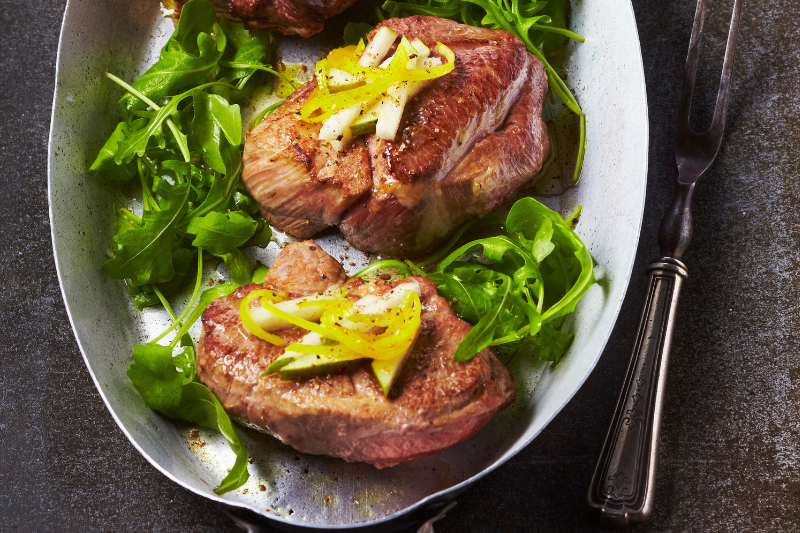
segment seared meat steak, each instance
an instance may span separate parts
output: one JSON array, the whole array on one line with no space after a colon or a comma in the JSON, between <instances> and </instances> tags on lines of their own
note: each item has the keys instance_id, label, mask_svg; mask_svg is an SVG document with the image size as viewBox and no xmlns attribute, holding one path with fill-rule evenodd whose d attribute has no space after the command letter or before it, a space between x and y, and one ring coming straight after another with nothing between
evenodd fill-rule
<instances>
[{"instance_id":1,"label":"seared meat steak","mask_svg":"<svg viewBox=\"0 0 800 533\"><path fill-rule=\"evenodd\" d=\"M269 223L302 238L308 238L325 228L339 223L342 212L367 191L371 186L369 153L364 138L356 138L344 152L337 152L330 144L317 141L320 125L299 121L296 114L313 89L313 84L305 84L292 94L268 119L263 121L248 137L245 149L243 179L246 187L261 206L261 213Z\"/></svg>"},{"instance_id":2,"label":"seared meat steak","mask_svg":"<svg viewBox=\"0 0 800 533\"><path fill-rule=\"evenodd\" d=\"M483 216L509 198L539 171L550 145L541 113L548 87L545 69L540 61L526 51L522 41L504 31L477 28L435 17L414 16L402 19L390 19L380 23L411 40L417 38L432 49L441 41L455 52L455 70L431 82L406 106L399 131L393 142L371 135L357 138L343 153L332 150L328 143L317 140L321 125L302 122L296 113L316 84L313 80L296 92L273 116L267 118L249 134L245 145L243 181L270 222L299 237L308 238L325 226L338 225L346 238L361 250L403 257L423 255L443 241L457 226L473 216Z\"/></svg>"},{"instance_id":3,"label":"seared meat steak","mask_svg":"<svg viewBox=\"0 0 800 533\"><path fill-rule=\"evenodd\" d=\"M514 402L516 390L509 372L487 348L468 363L456 363L452 359L456 347L470 329L469 325L455 316L447 302L437 294L436 287L426 278L412 278L394 283L379 281L367 284L359 278L347 278L340 264L326 253L313 240L290 245L279 255L264 282L267 288L289 291L291 297L301 297L333 287L345 286L353 300L368 294L382 294L401 283L416 281L421 288L422 320L421 331L388 398L384 396L368 364L356 364L331 375L300 381L282 381L277 374L261 378L264 369L284 351L250 334L240 321L239 304L247 294L263 287L253 284L242 286L231 295L212 302L202 316L203 330L198 347L197 364L199 377L219 399L228 413L245 424L272 435L302 452L340 457L350 462L368 462L380 468L432 454L466 439L482 428L494 414ZM293 327L275 332L289 343L302 337L306 331Z\"/></svg>"},{"instance_id":4,"label":"seared meat steak","mask_svg":"<svg viewBox=\"0 0 800 533\"><path fill-rule=\"evenodd\" d=\"M304 37L308 37L322 30L326 20L336 15L357 1L354 0L212 0L218 14L231 19L244 22L247 29L269 31L278 31L284 34L297 34ZM175 0L174 4L176 16L180 16L180 9L187 0Z\"/></svg>"}]
</instances>

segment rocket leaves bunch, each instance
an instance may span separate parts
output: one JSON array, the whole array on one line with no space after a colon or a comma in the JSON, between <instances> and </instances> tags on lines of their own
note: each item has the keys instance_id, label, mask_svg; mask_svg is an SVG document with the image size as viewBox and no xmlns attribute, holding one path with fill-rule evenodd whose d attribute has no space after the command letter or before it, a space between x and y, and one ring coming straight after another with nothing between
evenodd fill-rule
<instances>
[{"instance_id":1,"label":"rocket leaves bunch","mask_svg":"<svg viewBox=\"0 0 800 533\"><path fill-rule=\"evenodd\" d=\"M514 203L505 219L493 212L481 220L474 219L463 225L440 251L417 264L392 260L377 261L354 276L361 276L385 269L392 269L402 277L417 275L428 277L437 287L438 293L448 301L457 315L474 326L459 344L454 355L455 361L468 361L485 348L494 347L506 354L529 353L541 361L559 362L571 343L574 334L562 330L563 321L595 282L593 258L574 230L581 210L580 206L566 219L529 196ZM472 238L451 252L456 245L468 238Z\"/></svg>"},{"instance_id":2,"label":"rocket leaves bunch","mask_svg":"<svg viewBox=\"0 0 800 533\"><path fill-rule=\"evenodd\" d=\"M450 302L455 312L475 325L459 345L454 356L457 361L468 360L487 346L495 346L506 352L527 351L535 353L540 361L558 361L571 343L573 334L560 331L564 317L574 311L576 304L595 282L592 257L573 229L580 212L580 207L566 219L532 198L522 198L513 205L505 220L497 221L489 236L473 240L459 247L438 263L435 272L427 275L437 286L439 293Z\"/></svg>"},{"instance_id":3,"label":"rocket leaves bunch","mask_svg":"<svg viewBox=\"0 0 800 533\"><path fill-rule=\"evenodd\" d=\"M240 24L222 20L217 22L214 7L208 0L191 0L185 4L176 30L162 49L158 60L137 80L130 85L112 74L106 76L126 90L118 102L123 117L89 169L110 181L131 181L141 188L143 209L140 217L125 208L119 211L112 258L103 265L103 271L113 278L127 280L138 308L160 304L159 294L172 295L183 287L186 275L200 248L225 261L233 278L239 283L249 283L251 267L241 250L242 246L256 244L265 246L271 235L269 227L258 214L257 206L241 186L242 156L242 121L239 103L256 84L251 79L275 73L267 62L272 55L270 35L247 32Z\"/></svg>"},{"instance_id":4,"label":"rocket leaves bunch","mask_svg":"<svg viewBox=\"0 0 800 533\"><path fill-rule=\"evenodd\" d=\"M210 0L191 0L183 6L177 29L163 48L156 63L131 85L109 72L106 76L126 91L118 103L123 116L89 169L108 181L127 182L127 188L141 189L142 209L140 216L125 207L115 213L116 230L112 257L101 266L108 276L127 281L137 309L162 304L172 319L172 326L148 343L135 346L128 376L149 407L169 417L186 420L221 432L236 455L235 463L216 491L218 495L239 488L248 480L248 453L230 419L213 393L197 379L194 344L187 332L213 298L225 296L242 284L252 282L252 267L241 248L248 245L267 246L272 230L258 214L258 206L242 186L242 121L239 103L257 85L269 85L268 73L283 77L266 63L273 54L269 34L251 34L239 24L217 19ZM204 252L224 260L235 283L227 283L202 291ZM190 280L194 277L194 290L189 306L177 317L166 298L179 293ZM174 330L170 345L157 344ZM196 276L187 275L195 262Z\"/></svg>"}]
</instances>

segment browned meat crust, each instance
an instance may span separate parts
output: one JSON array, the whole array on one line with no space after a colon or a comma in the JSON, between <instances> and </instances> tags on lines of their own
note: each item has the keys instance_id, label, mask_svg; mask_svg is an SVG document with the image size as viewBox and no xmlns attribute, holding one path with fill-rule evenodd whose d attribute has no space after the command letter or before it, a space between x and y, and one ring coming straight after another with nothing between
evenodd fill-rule
<instances>
[{"instance_id":1,"label":"browned meat crust","mask_svg":"<svg viewBox=\"0 0 800 533\"><path fill-rule=\"evenodd\" d=\"M367 191L371 184L368 150L364 139L358 139L350 145L346 152L338 152L317 139L321 125L299 121L296 114L314 88L314 84L306 84L293 93L270 117L255 128L259 133L249 135L243 158L245 172L243 179L249 192L257 199L263 216L270 223L298 237L307 238L340 221L341 213Z\"/></svg>"},{"instance_id":2,"label":"browned meat crust","mask_svg":"<svg viewBox=\"0 0 800 533\"><path fill-rule=\"evenodd\" d=\"M229 296L212 302L202 317L203 331L198 348L197 365L200 378L216 395L230 414L245 424L271 434L302 452L340 457L350 462L366 462L382 468L431 454L469 438L486 424L493 415L515 401L516 390L509 372L487 348L467 364L451 361L456 347L470 329L469 325L456 317L447 302L437 294L435 286L426 278L410 278L419 283L422 291L422 330L389 398L385 398L367 364L358 364L335 374L303 381L281 381L277 375L261 378L261 372L281 353L281 349L252 336L241 323L238 312L240 300L250 292L263 287L254 284L243 286ZM368 293L382 293L408 280L367 284L356 278L347 280L340 265L312 241L289 245L279 256L264 283L269 288L290 291L290 296L308 294L330 286L345 285L354 300ZM297 328L290 328L277 333L289 342L299 339L305 332Z\"/></svg>"},{"instance_id":3,"label":"browned meat crust","mask_svg":"<svg viewBox=\"0 0 800 533\"><path fill-rule=\"evenodd\" d=\"M456 55L456 70L430 83L406 108L396 141L387 141L370 135L364 148L361 137L346 153L333 153L316 139L319 128L301 122L295 113L307 98L315 82L309 82L273 117L267 119L249 134L245 147L244 184L279 227L304 238L326 226L338 224L345 237L359 249L400 257L417 256L431 251L459 225L473 216L482 216L507 200L539 171L550 145L541 113L548 86L546 72L540 61L526 51L522 42L507 32L473 27L434 17L417 16L381 22L409 39L418 38L431 48L439 41L450 47ZM347 169L336 173L336 183L327 183L314 172L322 163L303 168L295 162L293 144L317 158L329 158L329 164ZM307 133L297 142L277 132L301 129ZM265 195L263 191L282 190L281 197ZM359 165L343 165L344 160L358 159ZM346 195L341 193L350 180Z\"/></svg>"},{"instance_id":4,"label":"browned meat crust","mask_svg":"<svg viewBox=\"0 0 800 533\"><path fill-rule=\"evenodd\" d=\"M237 21L244 21L246 29L266 31L276 31L286 34L297 34L304 37L308 37L322 30L326 20L334 16L353 4L355 0L212 0L218 14ZM180 10L186 0L175 0L174 4L176 16L180 17Z\"/></svg>"}]
</instances>

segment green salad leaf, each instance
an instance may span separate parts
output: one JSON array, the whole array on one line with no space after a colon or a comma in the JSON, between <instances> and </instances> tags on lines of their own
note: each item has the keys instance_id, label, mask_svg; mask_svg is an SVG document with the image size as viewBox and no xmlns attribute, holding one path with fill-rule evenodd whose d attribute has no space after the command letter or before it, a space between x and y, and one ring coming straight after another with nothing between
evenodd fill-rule
<instances>
[{"instance_id":1,"label":"green salad leaf","mask_svg":"<svg viewBox=\"0 0 800 533\"><path fill-rule=\"evenodd\" d=\"M171 281L174 275L172 259L172 251L176 238L175 223L185 210L189 190L186 186L187 195L180 201L162 199L159 211L144 211L140 225L133 223L115 236L113 241L118 245L111 260L103 264L103 272L116 279L130 279L138 285Z\"/></svg>"},{"instance_id":2,"label":"green salad leaf","mask_svg":"<svg viewBox=\"0 0 800 533\"><path fill-rule=\"evenodd\" d=\"M227 37L228 43L222 61L232 63L254 65L250 67L222 67L219 77L228 79L235 83L239 89L243 89L252 76L258 72L260 66L264 66L273 53L273 48L270 34L263 32L252 33L244 29L242 25L231 22L222 17L219 22ZM271 83L266 89L271 90Z\"/></svg>"},{"instance_id":3,"label":"green salad leaf","mask_svg":"<svg viewBox=\"0 0 800 533\"><path fill-rule=\"evenodd\" d=\"M539 360L557 362L567 350L573 338L572 333L562 331L564 316L573 311L577 303L595 282L592 257L574 230L573 225L580 208L566 220L533 198L523 198L515 202L504 221L488 215L484 221L468 223L445 248L421 264L435 270L427 273L419 271L417 265L391 260L378 261L357 274L361 276L377 270L392 269L406 277L415 273L424 275L436 284L439 294L449 302L455 313L474 326L457 347L453 360L466 362L488 346L494 346L505 352L527 352L535 354ZM483 234L480 238L470 240L447 254L459 241L473 233Z\"/></svg>"},{"instance_id":4,"label":"green salad leaf","mask_svg":"<svg viewBox=\"0 0 800 533\"><path fill-rule=\"evenodd\" d=\"M196 236L191 245L207 250L216 256L226 254L243 245L255 233L258 223L243 211L231 211L226 213L212 212L202 217L193 218L185 231Z\"/></svg>"},{"instance_id":5,"label":"green salad leaf","mask_svg":"<svg viewBox=\"0 0 800 533\"><path fill-rule=\"evenodd\" d=\"M183 6L177 29L162 50L156 63L152 66L132 85L134 89L151 100L156 101L173 94L192 85L197 85L206 80L217 66L225 48L226 40L224 32L215 32L216 15L212 4L206 0L191 0ZM148 105L135 94L129 93L121 98L119 102L122 111L127 114L144 108Z\"/></svg>"},{"instance_id":6,"label":"green salad leaf","mask_svg":"<svg viewBox=\"0 0 800 533\"><path fill-rule=\"evenodd\" d=\"M210 34L216 19L216 13L213 5L207 2L188 2L182 9L177 30L173 33L171 41L166 47L171 48L177 46L184 51L190 54L198 55L200 47L198 43L201 34Z\"/></svg>"},{"instance_id":7,"label":"green salad leaf","mask_svg":"<svg viewBox=\"0 0 800 533\"><path fill-rule=\"evenodd\" d=\"M366 36L375 26L366 23L348 22L345 27L344 32L344 39L345 45L356 45L362 39L366 41Z\"/></svg>"},{"instance_id":8,"label":"green salad leaf","mask_svg":"<svg viewBox=\"0 0 800 533\"><path fill-rule=\"evenodd\" d=\"M161 413L220 431L236 454L236 463L216 491L220 494L240 487L247 479L247 453L223 408L209 389L197 381L195 349L188 331L211 300L228 294L242 283L250 283L253 267L241 249L246 246L267 246L272 236L271 228L259 215L258 206L241 185L243 129L240 104L257 86L271 85L270 76L280 76L267 61L273 56L271 34L247 32L241 23L224 20L217 22L214 6L209 0L190 0L183 5L178 25L156 61L141 77L130 84L109 72L105 75L125 91L119 101L122 117L90 167L90 171L109 181L129 183L141 197L142 209L140 215L126 208L116 210L112 257L101 266L106 275L126 281L137 309L163 305L173 319L173 325L147 345L136 345L128 375L148 406ZM201 291L204 250L224 261L234 282ZM194 263L198 269L191 303L176 318L167 300L185 289ZM175 334L169 346L156 344L171 332Z\"/></svg>"},{"instance_id":9,"label":"green salad leaf","mask_svg":"<svg viewBox=\"0 0 800 533\"><path fill-rule=\"evenodd\" d=\"M234 249L232 252L222 255L222 257L228 267L229 274L236 283L242 284L246 284L252 281L251 275L252 267L250 263L240 249Z\"/></svg>"},{"instance_id":10,"label":"green salad leaf","mask_svg":"<svg viewBox=\"0 0 800 533\"><path fill-rule=\"evenodd\" d=\"M235 99L243 98L248 89L248 81L258 76L261 84L271 69L266 60L272 56L271 36L248 32L241 24L224 20L217 23L213 6L209 0L191 0L184 5L177 29L162 50L158 62L131 85L111 74L106 75L126 91L122 99L124 118L101 149L90 169L105 179L119 181L140 180L143 213L138 216L125 209L124 223L118 223L112 258L102 268L111 277L128 280L137 308L161 304L154 290L173 295L183 284L188 265L201 247L225 261L237 281L246 282L253 268L239 248L250 245L267 246L272 231L259 214L257 205L241 186L242 157L241 148L243 131L240 106Z\"/></svg>"},{"instance_id":11,"label":"green salad leaf","mask_svg":"<svg viewBox=\"0 0 800 533\"><path fill-rule=\"evenodd\" d=\"M197 275L192 298L189 305L179 317L173 317L173 324L149 343L136 345L133 352L133 362L127 370L128 377L149 407L169 417L195 423L221 432L236 456L235 464L214 492L221 494L234 490L243 485L249 477L248 466L249 455L231 421L221 404L207 386L198 381L196 362L196 351L188 330L200 317L202 313L213 299L228 295L240 286L235 283L226 283L200 292L202 281L202 252L198 257ZM177 330L171 343L166 346L156 343L176 328ZM171 309L167 306L168 313L172 314Z\"/></svg>"},{"instance_id":12,"label":"green salad leaf","mask_svg":"<svg viewBox=\"0 0 800 533\"><path fill-rule=\"evenodd\" d=\"M510 278L502 279L500 289L495 296L496 305L491 306L459 344L454 355L453 359L459 362L468 361L479 352L489 346L494 339L497 330L500 325L503 313L510 303L511 297L511 289Z\"/></svg>"},{"instance_id":13,"label":"green salad leaf","mask_svg":"<svg viewBox=\"0 0 800 533\"><path fill-rule=\"evenodd\" d=\"M232 156L237 158L239 154L231 154L229 147L238 147L242 139L242 127L240 109L238 105L229 105L225 99L218 95L197 91L194 95L194 117L192 123L192 131L201 146L205 162L213 169L222 174L228 174L236 171L235 167L229 160Z\"/></svg>"},{"instance_id":14,"label":"green salad leaf","mask_svg":"<svg viewBox=\"0 0 800 533\"><path fill-rule=\"evenodd\" d=\"M137 176L136 164L129 160L125 165L114 159L119 150L119 145L121 141L131 136L135 132L131 130L143 128L147 121L143 119L132 123L120 122L115 129L111 136L106 142L95 160L89 170L92 172L96 172L104 178L111 181L127 181Z\"/></svg>"},{"instance_id":15,"label":"green salad leaf","mask_svg":"<svg viewBox=\"0 0 800 533\"><path fill-rule=\"evenodd\" d=\"M172 418L188 421L220 432L236 455L236 460L230 471L215 490L216 494L223 494L242 486L249 478L248 466L249 455L232 423L231 419L213 393L203 384L197 381L194 346L186 346L174 357L172 347L154 344L136 345L133 354L134 362L128 369L127 373L134 386L150 408Z\"/></svg>"},{"instance_id":16,"label":"green salad leaf","mask_svg":"<svg viewBox=\"0 0 800 533\"><path fill-rule=\"evenodd\" d=\"M133 353L134 362L128 369L127 374L148 406L153 409L173 418L182 418L179 413L183 379L182 373L178 371L172 355L173 349L168 346L146 344L135 346Z\"/></svg>"}]
</instances>

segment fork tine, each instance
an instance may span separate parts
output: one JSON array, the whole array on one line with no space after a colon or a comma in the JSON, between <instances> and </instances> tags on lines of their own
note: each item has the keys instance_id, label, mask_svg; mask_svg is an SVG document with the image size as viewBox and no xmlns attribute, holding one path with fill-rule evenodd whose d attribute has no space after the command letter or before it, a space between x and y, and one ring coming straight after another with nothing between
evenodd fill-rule
<instances>
[{"instance_id":1,"label":"fork tine","mask_svg":"<svg viewBox=\"0 0 800 533\"><path fill-rule=\"evenodd\" d=\"M717 139L720 143L725 124L730 93L732 75L735 53L737 45L739 24L742 0L735 0L734 8L730 26L728 39L726 47L726 51L717 98L713 120L708 132L709 137Z\"/></svg>"},{"instance_id":2,"label":"fork tine","mask_svg":"<svg viewBox=\"0 0 800 533\"><path fill-rule=\"evenodd\" d=\"M676 138L683 136L692 132L689 120L699 58L699 51L702 33L704 24L707 0L698 0L690 41L688 54L685 68L683 85L681 98L678 107L677 117Z\"/></svg>"}]
</instances>

